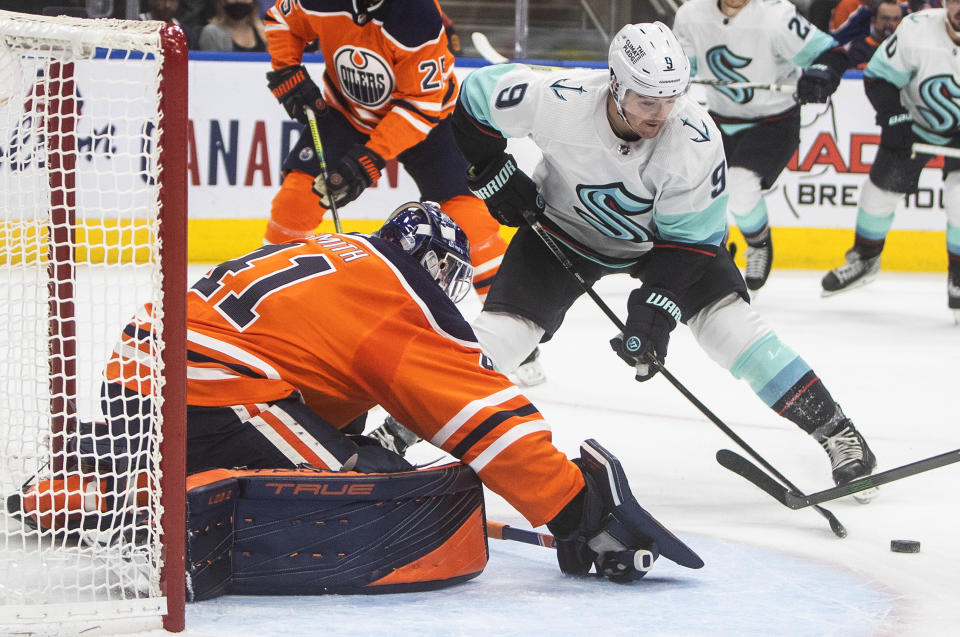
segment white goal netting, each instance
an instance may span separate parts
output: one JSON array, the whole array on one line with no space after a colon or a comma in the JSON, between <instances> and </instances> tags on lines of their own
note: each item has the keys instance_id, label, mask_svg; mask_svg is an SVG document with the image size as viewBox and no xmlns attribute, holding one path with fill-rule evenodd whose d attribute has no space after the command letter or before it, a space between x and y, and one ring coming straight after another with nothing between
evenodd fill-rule
<instances>
[{"instance_id":1,"label":"white goal netting","mask_svg":"<svg viewBox=\"0 0 960 637\"><path fill-rule=\"evenodd\" d=\"M0 519L0 635L20 630L72 634L118 620L124 625L157 625L168 609L161 577L165 554L160 522L166 501L160 488L165 335L162 254L162 161L164 51L160 23L37 17L0 11L0 492L4 504ZM135 372L145 394L138 424L117 419L106 422L100 399L104 365L127 323L142 304L150 302L154 338L144 340Z\"/></svg>"}]
</instances>

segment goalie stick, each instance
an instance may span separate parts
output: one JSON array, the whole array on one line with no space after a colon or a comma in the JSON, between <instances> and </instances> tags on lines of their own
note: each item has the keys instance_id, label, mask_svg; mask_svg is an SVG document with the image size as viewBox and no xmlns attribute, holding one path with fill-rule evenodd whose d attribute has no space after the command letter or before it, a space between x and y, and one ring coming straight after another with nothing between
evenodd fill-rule
<instances>
[{"instance_id":1,"label":"goalie stick","mask_svg":"<svg viewBox=\"0 0 960 637\"><path fill-rule=\"evenodd\" d=\"M812 506L875 487L960 461L960 449L951 451L854 480L845 484L809 494L804 494L789 490L776 482L766 473L747 459L730 450L722 449L717 452L716 458L721 465L746 479L789 508L798 509Z\"/></svg>"},{"instance_id":2,"label":"goalie stick","mask_svg":"<svg viewBox=\"0 0 960 637\"><path fill-rule=\"evenodd\" d=\"M674 376L665 367L661 361L651 355L648 362L656 367L658 371L706 417L745 451L786 486L798 493L803 493L760 455L707 407ZM625 332L625 325L611 308L606 304L595 290L589 285L538 220L534 212L529 209L522 209L521 213L528 224L541 239L550 251L561 264L574 278L582 289L621 332ZM835 535L840 538L846 537L847 530L831 511L816 505L815 510L826 519Z\"/></svg>"},{"instance_id":3,"label":"goalie stick","mask_svg":"<svg viewBox=\"0 0 960 637\"><path fill-rule=\"evenodd\" d=\"M551 535L514 527L505 524L486 520L487 536L494 539L515 541L555 549L554 537ZM620 551L612 552L612 556L619 561L633 562L634 568L640 571L649 571L652 567L654 559L650 551L641 549L634 551Z\"/></svg>"}]
</instances>

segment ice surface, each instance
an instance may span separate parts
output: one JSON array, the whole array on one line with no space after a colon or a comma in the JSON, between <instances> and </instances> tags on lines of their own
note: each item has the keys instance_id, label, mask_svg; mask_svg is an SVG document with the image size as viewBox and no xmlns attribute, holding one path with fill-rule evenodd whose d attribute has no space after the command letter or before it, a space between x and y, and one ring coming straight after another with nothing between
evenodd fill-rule
<instances>
[{"instance_id":1,"label":"ice surface","mask_svg":"<svg viewBox=\"0 0 960 637\"><path fill-rule=\"evenodd\" d=\"M861 505L849 498L825 504L846 526L850 535L841 541L832 534L825 520L811 509L791 511L714 462L716 449L738 447L661 377L639 385L606 343L616 330L586 296L573 307L556 338L541 349L549 381L526 392L550 422L557 446L573 456L583 438L594 437L621 459L640 503L699 552L707 566L695 572L660 559L646 578L629 586L561 575L548 548L491 540L489 566L477 579L449 589L421 594L344 597L227 597L187 606L187 635L191 637L311 635L579 635L954 635L960 622L960 543L956 540L960 463L884 486L874 503ZM755 304L770 326L811 365L870 442L883 470L960 447L956 396L960 363L960 332L946 306L945 275L883 273L871 286L826 299L819 298L819 273L774 271ZM816 443L765 407L747 387L710 361L684 327L679 327L670 342L666 366L719 417L800 488L813 492L831 486L828 458ZM632 281L618 275L602 280L596 289L621 316ZM519 526L527 523L497 496L487 497L488 518ZM894 537L921 540L920 554L892 554L888 544ZM411 451L426 460L439 454L422 442ZM478 309L468 303L463 310L471 318Z\"/></svg>"}]
</instances>

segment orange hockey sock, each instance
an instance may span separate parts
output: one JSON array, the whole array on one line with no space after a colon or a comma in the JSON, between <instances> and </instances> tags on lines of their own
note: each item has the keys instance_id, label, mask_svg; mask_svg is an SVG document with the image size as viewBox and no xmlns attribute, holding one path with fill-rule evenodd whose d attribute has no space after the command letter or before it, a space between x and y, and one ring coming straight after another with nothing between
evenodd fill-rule
<instances>
[{"instance_id":1,"label":"orange hockey sock","mask_svg":"<svg viewBox=\"0 0 960 637\"><path fill-rule=\"evenodd\" d=\"M313 177L301 171L293 171L286 175L279 191L273 199L269 221L264 236L265 243L283 243L303 238L311 235L322 220L326 210L319 203L319 198L312 192Z\"/></svg>"},{"instance_id":2,"label":"orange hockey sock","mask_svg":"<svg viewBox=\"0 0 960 637\"><path fill-rule=\"evenodd\" d=\"M470 242L471 260L475 270L473 284L482 303L496 275L508 242L499 233L500 227L497 221L491 217L483 201L472 195L460 195L439 203L442 209L464 230Z\"/></svg>"}]
</instances>

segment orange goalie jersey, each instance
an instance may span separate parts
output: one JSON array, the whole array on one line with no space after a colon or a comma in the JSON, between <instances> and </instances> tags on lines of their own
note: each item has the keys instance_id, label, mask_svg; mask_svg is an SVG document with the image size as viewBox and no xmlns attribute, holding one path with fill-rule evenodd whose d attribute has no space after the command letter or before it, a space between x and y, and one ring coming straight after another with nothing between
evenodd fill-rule
<instances>
[{"instance_id":1,"label":"orange goalie jersey","mask_svg":"<svg viewBox=\"0 0 960 637\"><path fill-rule=\"evenodd\" d=\"M551 433L538 410L505 376L489 368L471 328L451 301L416 261L380 238L350 234L327 234L288 244L264 246L244 256L216 266L190 288L187 302L188 360L187 403L193 406L227 406L275 401L298 392L312 410L339 428L378 404L413 431L472 467L487 486L501 495L536 526L551 520L583 486L582 473L551 443ZM149 307L127 327L106 368L105 379L141 393L150 368L139 369L150 338ZM190 422L188 428L203 427L203 422Z\"/></svg>"},{"instance_id":2,"label":"orange goalie jersey","mask_svg":"<svg viewBox=\"0 0 960 637\"><path fill-rule=\"evenodd\" d=\"M448 48L441 10L435 0L390 0L377 10L378 17L361 26L355 24L351 12L351 0L279 0L265 16L266 35L274 69L300 63L306 46L317 38L326 65L322 85L323 96L329 105L343 113L358 130L371 136L367 146L385 159L390 159L423 140L438 121L452 111L458 94L458 85L453 70L454 59Z\"/></svg>"}]
</instances>

